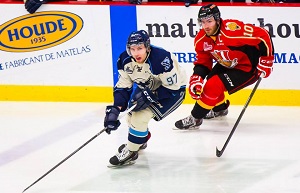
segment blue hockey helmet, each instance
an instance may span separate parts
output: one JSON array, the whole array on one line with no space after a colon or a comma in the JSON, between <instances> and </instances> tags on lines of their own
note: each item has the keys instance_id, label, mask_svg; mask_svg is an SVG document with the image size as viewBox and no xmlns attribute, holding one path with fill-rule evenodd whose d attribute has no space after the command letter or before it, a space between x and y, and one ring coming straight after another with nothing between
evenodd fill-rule
<instances>
[{"instance_id":1,"label":"blue hockey helmet","mask_svg":"<svg viewBox=\"0 0 300 193\"><path fill-rule=\"evenodd\" d=\"M221 16L220 12L218 8L215 4L207 4L209 5L202 6L199 11L198 14L198 22L201 22L202 18L203 19L209 18L213 16L216 21L220 20Z\"/></svg>"},{"instance_id":2,"label":"blue hockey helmet","mask_svg":"<svg viewBox=\"0 0 300 193\"><path fill-rule=\"evenodd\" d=\"M145 30L138 30L140 31L135 31L130 34L128 38L126 46L126 50L129 55L131 55L130 50L130 46L135 45L144 44L148 52L150 51L150 38L148 34Z\"/></svg>"}]
</instances>

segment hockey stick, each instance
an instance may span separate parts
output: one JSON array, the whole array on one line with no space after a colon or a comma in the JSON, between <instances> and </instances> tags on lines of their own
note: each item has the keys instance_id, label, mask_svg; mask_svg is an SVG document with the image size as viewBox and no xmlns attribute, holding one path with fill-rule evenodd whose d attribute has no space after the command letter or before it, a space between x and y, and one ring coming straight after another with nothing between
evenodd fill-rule
<instances>
[{"instance_id":1,"label":"hockey stick","mask_svg":"<svg viewBox=\"0 0 300 193\"><path fill-rule=\"evenodd\" d=\"M216 147L216 155L217 157L221 157L232 136L236 129L246 109L252 98L254 94L257 89L257 88L260 83L262 78L260 76L259 78L253 89L240 114L229 135L224 145L221 150L218 150L218 147Z\"/></svg>"},{"instance_id":2,"label":"hockey stick","mask_svg":"<svg viewBox=\"0 0 300 193\"><path fill-rule=\"evenodd\" d=\"M23 193L35 184L42 179L51 172L72 156L85 146L92 141L106 130L106 128L103 129L87 141L77 149L69 155L64 159L57 164L48 171L34 182L31 185L24 189L22 193ZM136 104L134 105L124 112L119 116L119 120L123 117L128 113L132 111L135 108Z\"/></svg>"}]
</instances>

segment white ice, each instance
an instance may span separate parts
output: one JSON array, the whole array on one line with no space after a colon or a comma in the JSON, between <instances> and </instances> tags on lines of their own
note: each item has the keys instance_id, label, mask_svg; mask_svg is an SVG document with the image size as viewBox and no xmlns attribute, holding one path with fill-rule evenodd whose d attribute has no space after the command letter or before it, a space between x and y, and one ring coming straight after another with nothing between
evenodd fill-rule
<instances>
[{"instance_id":1,"label":"white ice","mask_svg":"<svg viewBox=\"0 0 300 193\"><path fill-rule=\"evenodd\" d=\"M122 119L122 124L118 130L109 135L104 132L86 145L59 165L57 165L103 129L103 121L106 103L64 103L22 102L0 102L0 193L20 193L31 185L25 192L32 193L143 193L293 193L300 193L300 107L277 107L255 106L249 105L223 155L219 159L215 153L216 146L221 149L241 111L244 106L231 106L227 117L216 120L208 120L203 122L200 130L188 131L172 130L175 121L190 114L193 105L183 105L167 118L159 122L151 121L149 126L152 136L148 144L148 148L141 152L135 165L117 169L111 169L107 167L109 158L115 154L118 147L127 140L127 127L125 118ZM58 166L38 181L36 181L54 167Z\"/></svg>"}]
</instances>

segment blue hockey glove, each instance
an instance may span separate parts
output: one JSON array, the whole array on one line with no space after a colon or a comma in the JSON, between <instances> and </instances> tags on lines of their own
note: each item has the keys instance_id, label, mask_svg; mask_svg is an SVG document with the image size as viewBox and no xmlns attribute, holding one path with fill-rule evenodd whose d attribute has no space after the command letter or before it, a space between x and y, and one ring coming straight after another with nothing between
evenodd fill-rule
<instances>
[{"instance_id":1,"label":"blue hockey glove","mask_svg":"<svg viewBox=\"0 0 300 193\"><path fill-rule=\"evenodd\" d=\"M104 121L104 126L106 129L105 131L109 134L110 134L112 130L117 130L117 129L120 125L121 124L119 120L118 119L120 113L120 109L118 107L114 106L107 106L106 109L106 115Z\"/></svg>"},{"instance_id":2,"label":"blue hockey glove","mask_svg":"<svg viewBox=\"0 0 300 193\"><path fill-rule=\"evenodd\" d=\"M129 0L129 3L132 4L138 4L138 5L142 3L142 0Z\"/></svg>"},{"instance_id":3,"label":"blue hockey glove","mask_svg":"<svg viewBox=\"0 0 300 193\"><path fill-rule=\"evenodd\" d=\"M30 13L31 13L31 14L36 12L36 11L42 4L47 3L47 0L26 0L25 5L26 10Z\"/></svg>"},{"instance_id":4,"label":"blue hockey glove","mask_svg":"<svg viewBox=\"0 0 300 193\"><path fill-rule=\"evenodd\" d=\"M198 2L198 0L184 0L185 6L186 7L188 7L192 4L197 4Z\"/></svg>"},{"instance_id":5,"label":"blue hockey glove","mask_svg":"<svg viewBox=\"0 0 300 193\"><path fill-rule=\"evenodd\" d=\"M145 88L133 96L132 100L131 101L132 104L136 104L136 107L132 110L135 111L139 111L145 109L152 103L158 103L157 98L153 93L147 86L146 88Z\"/></svg>"}]
</instances>

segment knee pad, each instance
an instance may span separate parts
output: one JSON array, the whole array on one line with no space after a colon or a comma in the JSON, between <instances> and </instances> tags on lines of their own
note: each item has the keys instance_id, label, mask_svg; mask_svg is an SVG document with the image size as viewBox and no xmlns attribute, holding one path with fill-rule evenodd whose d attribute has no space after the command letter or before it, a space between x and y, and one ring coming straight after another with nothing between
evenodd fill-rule
<instances>
[{"instance_id":1,"label":"knee pad","mask_svg":"<svg viewBox=\"0 0 300 193\"><path fill-rule=\"evenodd\" d=\"M128 126L133 129L139 131L147 131L149 121L153 118L154 115L153 115L152 111L148 108L140 111L134 112L129 113L132 114L128 116L127 119Z\"/></svg>"},{"instance_id":2,"label":"knee pad","mask_svg":"<svg viewBox=\"0 0 300 193\"><path fill-rule=\"evenodd\" d=\"M215 75L207 81L203 89L203 92L201 93L201 97L200 101L208 106L210 106L212 107L224 100L225 96L224 91L225 93L226 89L223 83L217 75Z\"/></svg>"}]
</instances>

